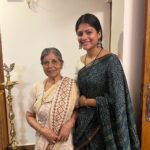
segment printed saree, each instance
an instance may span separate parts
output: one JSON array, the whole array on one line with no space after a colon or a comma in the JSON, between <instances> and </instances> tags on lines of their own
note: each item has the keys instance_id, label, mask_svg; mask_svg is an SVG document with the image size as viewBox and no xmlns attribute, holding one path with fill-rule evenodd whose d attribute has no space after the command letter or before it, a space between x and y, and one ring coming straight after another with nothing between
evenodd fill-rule
<instances>
[{"instance_id":1,"label":"printed saree","mask_svg":"<svg viewBox=\"0 0 150 150\"><path fill-rule=\"evenodd\" d=\"M63 124L68 120L69 120L73 112L74 108L76 104L77 96L78 98L77 88L74 80L70 79L71 78L64 77L64 78L51 87L45 92L44 92L42 97L39 97L33 106L34 111L36 112L36 116L38 121L41 125L45 127L50 128L57 134L59 134L59 132ZM68 140L65 142L58 142L55 144L50 144L48 140L38 133L37 134L37 140L35 146L35 150L63 150L67 149L69 150L73 150L72 139L72 132L69 136Z\"/></svg>"},{"instance_id":2,"label":"printed saree","mask_svg":"<svg viewBox=\"0 0 150 150\"><path fill-rule=\"evenodd\" d=\"M120 62L116 55L110 54L96 60L94 64L90 64L82 68L78 73L78 83L79 87L80 95L84 95L89 98L95 98L97 103L96 107L80 107L78 116L75 127L73 136L74 142L75 150L140 150L140 147L136 129L134 114L127 84L125 76Z\"/></svg>"}]
</instances>

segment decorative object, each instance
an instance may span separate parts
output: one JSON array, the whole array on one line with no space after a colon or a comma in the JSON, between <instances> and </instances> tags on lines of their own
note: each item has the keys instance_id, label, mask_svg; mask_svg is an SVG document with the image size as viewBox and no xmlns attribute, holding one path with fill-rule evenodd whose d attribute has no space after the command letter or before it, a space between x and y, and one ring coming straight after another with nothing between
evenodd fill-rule
<instances>
[{"instance_id":1,"label":"decorative object","mask_svg":"<svg viewBox=\"0 0 150 150\"><path fill-rule=\"evenodd\" d=\"M8 112L9 116L10 126L10 132L9 130L10 136L10 143L8 147L8 149L16 150L17 149L16 140L16 133L14 125L14 120L15 116L13 110L12 101L13 103L13 98L11 92L12 88L18 83L15 81L11 81L10 78L10 73L14 68L15 64L13 62L9 67L5 64L3 65L3 69L6 73L5 78L6 76L6 81L3 83L1 83L8 92L7 95L8 104L9 114Z\"/></svg>"},{"instance_id":2,"label":"decorative object","mask_svg":"<svg viewBox=\"0 0 150 150\"><path fill-rule=\"evenodd\" d=\"M27 3L29 8L34 10L37 6L38 4L38 0L26 0Z\"/></svg>"}]
</instances>

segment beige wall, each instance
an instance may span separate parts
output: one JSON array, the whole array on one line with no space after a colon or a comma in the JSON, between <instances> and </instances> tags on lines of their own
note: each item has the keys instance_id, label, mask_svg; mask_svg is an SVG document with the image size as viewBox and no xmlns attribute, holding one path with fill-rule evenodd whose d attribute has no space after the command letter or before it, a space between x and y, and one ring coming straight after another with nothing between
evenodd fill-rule
<instances>
[{"instance_id":1,"label":"beige wall","mask_svg":"<svg viewBox=\"0 0 150 150\"><path fill-rule=\"evenodd\" d=\"M142 98L142 89L143 83L142 85L143 63L144 44L145 28L145 16L146 4L146 0L125 0L124 9L124 27L123 32L124 30L123 39L123 65L126 75L128 81L131 94L135 110L137 123L139 133L140 133L141 123L141 118Z\"/></svg>"},{"instance_id":2,"label":"beige wall","mask_svg":"<svg viewBox=\"0 0 150 150\"><path fill-rule=\"evenodd\" d=\"M124 0L112 0L112 16L111 31L111 51L118 55L120 59L121 60L122 60L123 42L123 33L124 17Z\"/></svg>"}]
</instances>

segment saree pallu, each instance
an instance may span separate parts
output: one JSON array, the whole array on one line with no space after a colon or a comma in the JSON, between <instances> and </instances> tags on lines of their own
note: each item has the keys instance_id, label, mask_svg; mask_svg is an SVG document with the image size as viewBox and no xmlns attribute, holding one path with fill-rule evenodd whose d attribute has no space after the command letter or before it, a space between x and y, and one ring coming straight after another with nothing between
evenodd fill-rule
<instances>
[{"instance_id":1,"label":"saree pallu","mask_svg":"<svg viewBox=\"0 0 150 150\"><path fill-rule=\"evenodd\" d=\"M121 64L117 56L113 54L110 54L103 57L97 59L94 64L92 63L84 67L79 71L78 76L78 82L80 94L85 96L88 98L94 98L96 101L96 107L81 107L79 110L79 114L76 123L73 136L75 148L75 150L140 150L140 146L136 129L135 118L131 100L126 80ZM99 126L99 130L95 131Z\"/></svg>"},{"instance_id":2,"label":"saree pallu","mask_svg":"<svg viewBox=\"0 0 150 150\"><path fill-rule=\"evenodd\" d=\"M51 129L57 134L59 134L59 132L63 124L70 119L73 112L74 108L76 104L77 96L78 98L77 88L74 80L73 80L69 78L65 77L60 81L59 81L54 85L47 91L43 94L43 97L38 99L35 103L33 107L34 111L36 112L37 116L36 116L39 123L43 126ZM65 142L58 142L55 144L53 144L49 143L49 141L41 135L37 133L37 141L35 145L35 150L65 150L66 148L69 150L73 150L72 139L72 133L70 133L68 140Z\"/></svg>"}]
</instances>

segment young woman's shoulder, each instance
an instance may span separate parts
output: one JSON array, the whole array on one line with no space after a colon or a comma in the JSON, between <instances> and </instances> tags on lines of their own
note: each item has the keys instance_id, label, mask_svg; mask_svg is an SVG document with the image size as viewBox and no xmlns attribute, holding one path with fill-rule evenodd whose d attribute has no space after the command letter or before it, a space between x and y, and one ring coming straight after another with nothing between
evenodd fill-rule
<instances>
[{"instance_id":1,"label":"young woman's shoulder","mask_svg":"<svg viewBox=\"0 0 150 150\"><path fill-rule=\"evenodd\" d=\"M104 49L103 48L100 56L104 56L109 54L112 53L108 50Z\"/></svg>"},{"instance_id":2,"label":"young woman's shoulder","mask_svg":"<svg viewBox=\"0 0 150 150\"><path fill-rule=\"evenodd\" d=\"M100 58L101 57L109 56L110 60L119 60L118 56L115 54L105 49L103 49L103 53L102 51Z\"/></svg>"}]
</instances>

